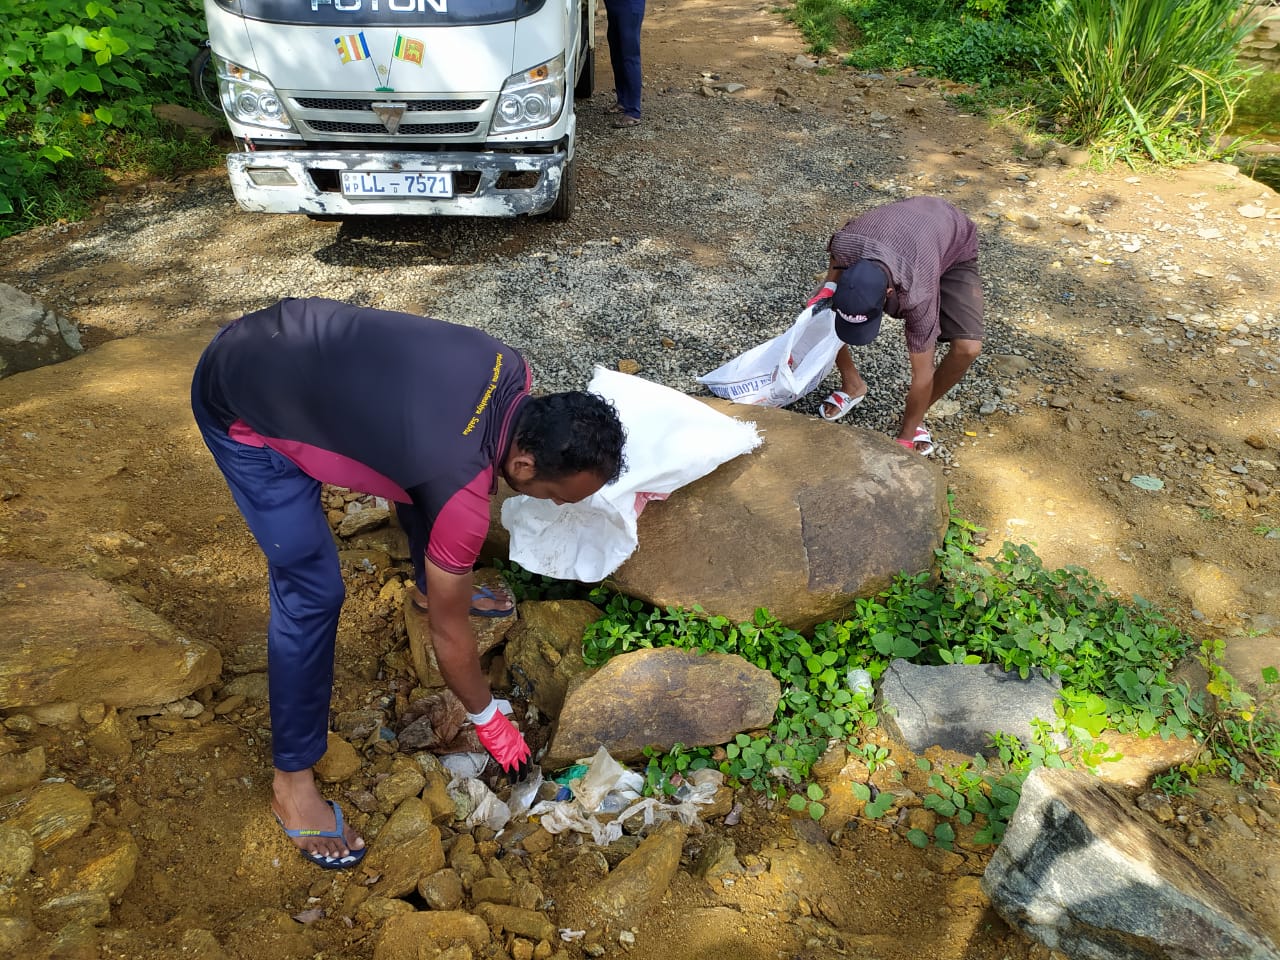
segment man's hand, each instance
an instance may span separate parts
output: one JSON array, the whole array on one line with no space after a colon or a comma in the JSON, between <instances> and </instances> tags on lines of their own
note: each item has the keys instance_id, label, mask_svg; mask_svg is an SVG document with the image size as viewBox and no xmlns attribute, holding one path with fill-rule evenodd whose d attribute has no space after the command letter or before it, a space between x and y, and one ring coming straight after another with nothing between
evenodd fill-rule
<instances>
[{"instance_id":1,"label":"man's hand","mask_svg":"<svg viewBox=\"0 0 1280 960\"><path fill-rule=\"evenodd\" d=\"M491 701L488 707L478 715L467 714L475 725L480 742L499 764L513 782L524 779L529 771L531 759L531 751L522 734L499 709L496 701Z\"/></svg>"},{"instance_id":2,"label":"man's hand","mask_svg":"<svg viewBox=\"0 0 1280 960\"><path fill-rule=\"evenodd\" d=\"M833 281L826 281L823 285L806 303L806 307L812 307L820 301L832 297L836 289L836 283Z\"/></svg>"}]
</instances>

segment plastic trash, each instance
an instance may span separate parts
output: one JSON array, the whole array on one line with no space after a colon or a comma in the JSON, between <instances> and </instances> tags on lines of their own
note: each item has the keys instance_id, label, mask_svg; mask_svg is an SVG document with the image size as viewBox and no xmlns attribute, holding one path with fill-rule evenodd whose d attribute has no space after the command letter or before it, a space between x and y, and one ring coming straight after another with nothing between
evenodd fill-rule
<instances>
[{"instance_id":1,"label":"plastic trash","mask_svg":"<svg viewBox=\"0 0 1280 960\"><path fill-rule=\"evenodd\" d=\"M454 801L458 818L463 819L467 827L483 825L497 833L504 828L511 818L511 809L477 778L453 780L447 787L447 792Z\"/></svg>"},{"instance_id":2,"label":"plastic trash","mask_svg":"<svg viewBox=\"0 0 1280 960\"><path fill-rule=\"evenodd\" d=\"M510 497L502 506L501 522L511 535L509 558L531 572L562 579L593 583L606 578L632 554L638 544L636 520L647 502L662 498L715 470L720 465L755 448L762 442L754 424L734 419L683 393L637 377L597 367L588 389L612 401L627 432L625 451L627 467L617 480L581 503L560 505L523 496Z\"/></svg>"},{"instance_id":3,"label":"plastic trash","mask_svg":"<svg viewBox=\"0 0 1280 960\"><path fill-rule=\"evenodd\" d=\"M874 693L874 683L870 674L867 670L859 668L850 668L846 677L848 689L854 694L862 696L869 703Z\"/></svg>"},{"instance_id":4,"label":"plastic trash","mask_svg":"<svg viewBox=\"0 0 1280 960\"><path fill-rule=\"evenodd\" d=\"M834 367L837 355L843 344L835 333L833 315L826 301L820 301L815 307L806 307L786 331L732 359L720 367L696 379L716 395L740 403L777 407L790 405L815 389Z\"/></svg>"},{"instance_id":5,"label":"plastic trash","mask_svg":"<svg viewBox=\"0 0 1280 960\"><path fill-rule=\"evenodd\" d=\"M622 836L622 823L639 814L647 826L676 817L690 827L698 821L698 805L711 802L723 781L723 775L717 770L696 771L680 787L686 791L684 802L664 803L653 797L641 797L645 779L640 774L618 764L602 746L593 757L582 776L571 780L572 799L539 802L529 812L529 817L538 817L540 825L552 834L571 831L589 834L597 845L605 846ZM602 820L601 815L611 817L608 821Z\"/></svg>"},{"instance_id":6,"label":"plastic trash","mask_svg":"<svg viewBox=\"0 0 1280 960\"><path fill-rule=\"evenodd\" d=\"M471 753L446 754L439 757L441 764L457 779L478 778L489 762L489 754L482 752Z\"/></svg>"}]
</instances>

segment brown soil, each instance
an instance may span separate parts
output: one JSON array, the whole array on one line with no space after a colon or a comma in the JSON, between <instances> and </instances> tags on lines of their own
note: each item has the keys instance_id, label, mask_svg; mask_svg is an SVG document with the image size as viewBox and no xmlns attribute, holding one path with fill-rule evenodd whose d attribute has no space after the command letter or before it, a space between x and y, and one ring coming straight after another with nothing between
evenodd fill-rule
<instances>
[{"instance_id":1,"label":"brown soil","mask_svg":"<svg viewBox=\"0 0 1280 960\"><path fill-rule=\"evenodd\" d=\"M1280 614L1280 545L1256 531L1280 526L1274 472L1280 439L1274 330L1277 309L1276 218L1243 218L1241 205L1280 210L1276 194L1218 165L1171 173L1042 166L1021 159L1025 134L961 114L931 86L866 84L846 71L802 71L792 65L804 46L766 5L732 2L651 3L645 26L646 110L677 109L705 71L747 84L746 97L786 97L836 124L867 107L897 121L889 150L903 158L900 180L978 209L1036 212L1040 225L1023 239L1054 250L1037 319L1022 331L1037 353L1040 376L1009 379L1020 414L961 412L936 423L958 511L989 529L991 538L1033 542L1047 563L1083 565L1119 591L1146 595L1198 633L1269 627ZM8 264L39 281L23 288L81 322L91 349L84 358L0 382L0 553L105 576L186 633L218 643L231 675L265 667L263 565L191 423L185 395L194 361L218 323L237 313L205 269L146 271L76 245L87 228L72 226L11 239L0 247ZM343 923L340 906L352 877L321 874L296 857L268 812L269 760L266 710L251 706L224 720L219 745L188 754L155 751L153 733L125 764L103 767L80 740L47 727L21 741L48 745L52 769L80 783L106 778L98 819L129 825L143 848L137 874L100 940L102 957L173 957L187 930L208 929L231 955L249 957L371 956L374 928ZM661 905L636 929L635 960L857 956L885 960L1015 960L1041 953L996 917L976 888L990 851L919 851L882 825L860 821L818 829L745 798L743 823L729 831L749 875L718 891L682 872ZM351 565L340 637L334 710L362 708L397 692L395 608L378 594L382 578ZM310 224L238 214L228 206L226 225L200 251L199 261L223 263L223 282L307 247ZM546 896L563 904L583 878L563 840L550 857L529 863ZM1237 335L1187 337L1176 315L1241 313L1262 318ZM1266 862L1254 846L1226 832L1195 855L1208 864ZM1153 256L1115 251L1130 235L1172 232L1180 239ZM1100 234L1055 220L1053 205L1089 212ZM308 925L269 919L322 906L327 917ZM1127 482L1142 473L1162 476L1167 487L1156 495ZM187 190L190 184L159 184L120 202ZM370 783L387 762L374 754L361 775ZM718 251L690 249L695 261L717 262ZM1175 819L1167 829L1176 841L1188 830ZM1179 560L1201 565L1179 580ZM838 227L842 210L821 216ZM518 252L518 237L497 252Z\"/></svg>"}]
</instances>

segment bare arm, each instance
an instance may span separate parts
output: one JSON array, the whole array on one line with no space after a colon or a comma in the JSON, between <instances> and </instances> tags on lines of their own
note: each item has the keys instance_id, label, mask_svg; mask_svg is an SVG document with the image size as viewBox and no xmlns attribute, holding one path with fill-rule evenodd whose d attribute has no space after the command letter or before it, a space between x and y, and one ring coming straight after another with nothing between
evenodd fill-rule
<instances>
[{"instance_id":1,"label":"bare arm","mask_svg":"<svg viewBox=\"0 0 1280 960\"><path fill-rule=\"evenodd\" d=\"M488 683L480 668L476 637L469 621L469 612L473 586L472 573L456 574L447 572L428 559L426 567L428 601L433 644L441 673L450 689L458 696L468 712L475 714L484 710L492 698Z\"/></svg>"}]
</instances>

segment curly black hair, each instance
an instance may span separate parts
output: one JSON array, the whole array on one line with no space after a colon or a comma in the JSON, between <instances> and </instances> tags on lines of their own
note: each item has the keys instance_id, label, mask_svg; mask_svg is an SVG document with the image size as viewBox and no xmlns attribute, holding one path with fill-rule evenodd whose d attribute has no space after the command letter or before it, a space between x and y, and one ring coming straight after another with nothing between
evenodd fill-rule
<instances>
[{"instance_id":1,"label":"curly black hair","mask_svg":"<svg viewBox=\"0 0 1280 960\"><path fill-rule=\"evenodd\" d=\"M518 446L533 457L538 479L557 480L584 471L603 477L608 484L616 480L625 466L623 453L625 430L612 403L598 395L583 391L572 391L530 398L521 411L515 429L514 439Z\"/></svg>"}]
</instances>

